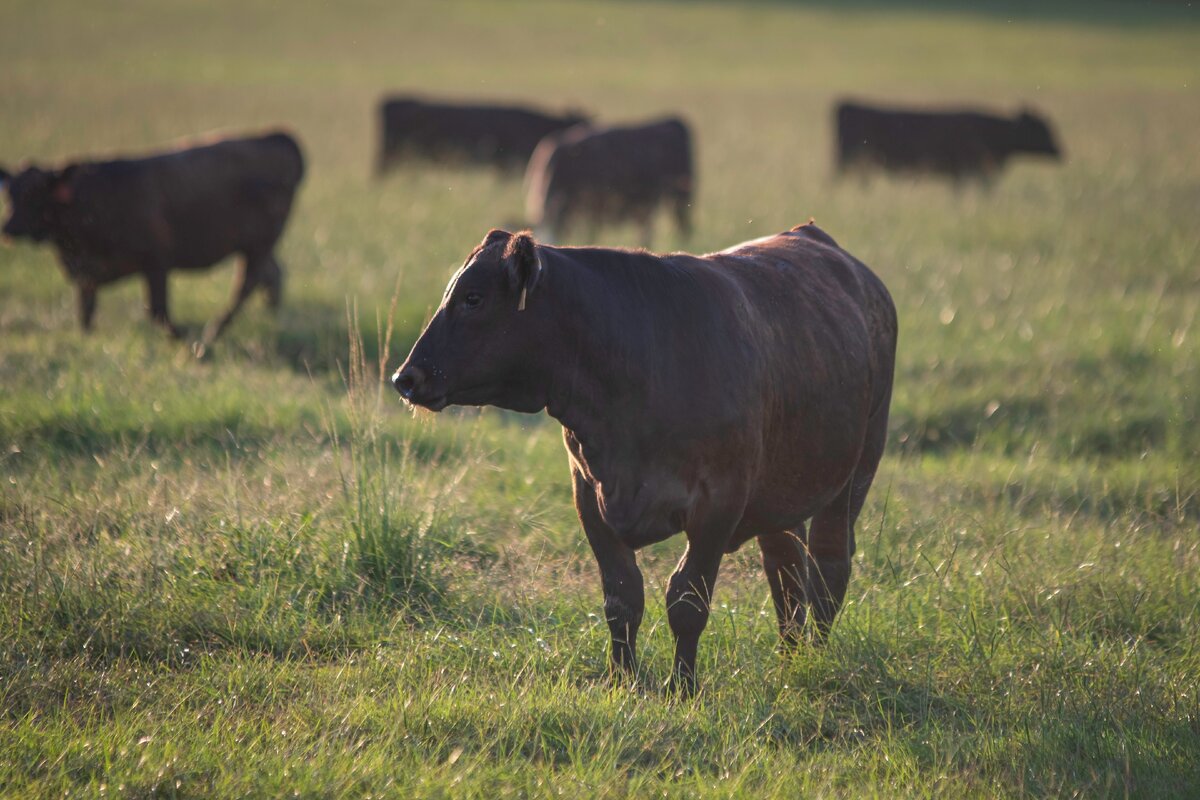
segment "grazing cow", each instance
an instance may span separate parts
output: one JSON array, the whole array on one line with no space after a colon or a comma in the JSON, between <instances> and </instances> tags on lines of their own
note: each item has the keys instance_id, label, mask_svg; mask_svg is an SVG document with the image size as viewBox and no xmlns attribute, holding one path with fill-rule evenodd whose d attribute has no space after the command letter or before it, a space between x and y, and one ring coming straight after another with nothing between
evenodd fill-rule
<instances>
[{"instance_id":1,"label":"grazing cow","mask_svg":"<svg viewBox=\"0 0 1200 800\"><path fill-rule=\"evenodd\" d=\"M291 135L279 132L255 138L227 139L141 158L71 163L55 170L30 165L14 176L0 168L0 181L6 182L13 212L3 229L4 235L52 242L69 277L78 287L80 321L84 330L91 329L98 287L138 273L146 279L150 318L176 336L181 335L168 313L167 276L172 269L206 269L232 253L243 256L240 280L229 309L205 329L204 342L211 342L226 327L250 293L263 286L272 308L280 303L283 274L273 250L283 231L304 169L301 150Z\"/></svg>"},{"instance_id":2,"label":"grazing cow","mask_svg":"<svg viewBox=\"0 0 1200 800\"><path fill-rule=\"evenodd\" d=\"M492 165L507 171L515 171L523 168L540 140L547 135L587 121L586 117L576 113L553 115L529 108L495 105L470 105L432 102L408 97L384 98L380 105L381 138L376 171L379 177L406 156L434 161L475 163Z\"/></svg>"},{"instance_id":3,"label":"grazing cow","mask_svg":"<svg viewBox=\"0 0 1200 800\"><path fill-rule=\"evenodd\" d=\"M615 671L632 670L645 597L634 551L685 530L688 546L666 592L667 614L676 642L672 686L689 694L695 687L695 658L722 556L757 537L784 644L795 644L810 614L816 639L825 637L844 598L855 548L854 526L884 450L898 327L893 303L881 280L812 224L705 256L593 248L559 248L539 244L527 233L490 232L450 281L439 307L392 381L407 402L437 411L449 405L492 405L520 412L546 411L563 425L579 518L599 566Z\"/></svg>"},{"instance_id":4,"label":"grazing cow","mask_svg":"<svg viewBox=\"0 0 1200 800\"><path fill-rule=\"evenodd\" d=\"M1011 118L973 111L925 111L872 107L843 101L836 109L837 171L843 174L851 169L865 170L874 167L893 172L921 172L944 175L957 181L974 176L985 182L994 179L1010 156L1019 153L1038 154L1060 159L1061 152L1047 121L1027 110Z\"/></svg>"},{"instance_id":5,"label":"grazing cow","mask_svg":"<svg viewBox=\"0 0 1200 800\"><path fill-rule=\"evenodd\" d=\"M582 126L546 138L537 146L526 171L526 214L541 239L550 242L566 238L570 229L583 224L586 239L593 242L599 225L634 222L641 227L644 246L651 246L654 213L662 203L671 206L683 237L690 236L692 195L694 187L691 138L687 125L681 120L673 118L638 126L594 129Z\"/></svg>"}]
</instances>

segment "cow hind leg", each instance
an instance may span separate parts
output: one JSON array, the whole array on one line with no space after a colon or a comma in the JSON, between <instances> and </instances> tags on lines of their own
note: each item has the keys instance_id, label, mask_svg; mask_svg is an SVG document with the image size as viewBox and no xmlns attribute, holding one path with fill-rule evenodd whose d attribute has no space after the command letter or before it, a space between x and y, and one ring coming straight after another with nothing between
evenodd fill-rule
<instances>
[{"instance_id":1,"label":"cow hind leg","mask_svg":"<svg viewBox=\"0 0 1200 800\"><path fill-rule=\"evenodd\" d=\"M684 241L688 241L691 237L692 233L691 208L691 198L690 193L678 194L674 199L673 208L673 212L679 232Z\"/></svg>"},{"instance_id":2,"label":"cow hind leg","mask_svg":"<svg viewBox=\"0 0 1200 800\"><path fill-rule=\"evenodd\" d=\"M648 209L641 217L639 221L639 227L641 231L641 246L648 251L653 245L654 219L654 209Z\"/></svg>"},{"instance_id":3,"label":"cow hind leg","mask_svg":"<svg viewBox=\"0 0 1200 800\"><path fill-rule=\"evenodd\" d=\"M807 552L809 559L806 594L818 641L826 637L843 602L851 571L851 558L855 551L855 525L875 476L886 443L888 407L886 400L868 423L867 437L853 476L839 496L812 519Z\"/></svg>"},{"instance_id":4,"label":"cow hind leg","mask_svg":"<svg viewBox=\"0 0 1200 800\"><path fill-rule=\"evenodd\" d=\"M268 306L273 310L278 310L281 304L284 280L283 266L273 254L264 259L262 283L266 291Z\"/></svg>"},{"instance_id":5,"label":"cow hind leg","mask_svg":"<svg viewBox=\"0 0 1200 800\"><path fill-rule=\"evenodd\" d=\"M823 641L827 636L834 620L843 603L851 571L850 551L851 527L844 505L839 511L831 505L817 514L813 519L807 555L809 560L805 590L805 596L810 608L817 641ZM844 495L838 498L845 502Z\"/></svg>"},{"instance_id":6,"label":"cow hind leg","mask_svg":"<svg viewBox=\"0 0 1200 800\"><path fill-rule=\"evenodd\" d=\"M274 264L274 269L278 270L278 265L270 254L248 254L243 255L239 277L231 303L227 310L217 318L209 322L202 337L201 344L205 346L214 342L238 313L245 301L259 286L264 284L264 279L271 268L267 264Z\"/></svg>"},{"instance_id":7,"label":"cow hind leg","mask_svg":"<svg viewBox=\"0 0 1200 800\"><path fill-rule=\"evenodd\" d=\"M768 581L780 631L782 650L792 650L798 642L806 619L805 584L808 565L804 542L804 528L802 524L796 531L783 531L760 535L758 541L762 557L762 565Z\"/></svg>"},{"instance_id":8,"label":"cow hind leg","mask_svg":"<svg viewBox=\"0 0 1200 800\"><path fill-rule=\"evenodd\" d=\"M96 299L97 291L95 286L89 283L83 283L78 286L78 305L81 328L86 332L91 332L93 325L93 321L96 308Z\"/></svg>"},{"instance_id":9,"label":"cow hind leg","mask_svg":"<svg viewBox=\"0 0 1200 800\"><path fill-rule=\"evenodd\" d=\"M535 225L532 232L539 242L549 245L560 245L565 242L569 227L567 219L562 216L545 214L540 222Z\"/></svg>"},{"instance_id":10,"label":"cow hind leg","mask_svg":"<svg viewBox=\"0 0 1200 800\"><path fill-rule=\"evenodd\" d=\"M374 173L375 180L381 180L390 170L393 165L393 156L386 146L380 148L377 158Z\"/></svg>"},{"instance_id":11,"label":"cow hind leg","mask_svg":"<svg viewBox=\"0 0 1200 800\"><path fill-rule=\"evenodd\" d=\"M593 213L587 212L577 215L572 223L579 234L578 245L595 246L600 243L600 233L602 226L600 218ZM564 241L568 241L568 234L563 230L562 235ZM566 221L564 218L564 228Z\"/></svg>"}]
</instances>

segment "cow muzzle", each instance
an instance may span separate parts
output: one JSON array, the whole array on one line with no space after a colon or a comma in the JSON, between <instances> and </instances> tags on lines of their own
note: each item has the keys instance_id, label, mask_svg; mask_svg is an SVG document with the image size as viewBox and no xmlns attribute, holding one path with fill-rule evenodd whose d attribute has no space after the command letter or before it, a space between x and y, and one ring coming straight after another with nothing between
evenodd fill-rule
<instances>
[{"instance_id":1,"label":"cow muzzle","mask_svg":"<svg viewBox=\"0 0 1200 800\"><path fill-rule=\"evenodd\" d=\"M428 372L420 366L405 364L392 375L392 385L406 402L412 405L421 406L438 412L448 404L445 394L438 394L432 390Z\"/></svg>"}]
</instances>

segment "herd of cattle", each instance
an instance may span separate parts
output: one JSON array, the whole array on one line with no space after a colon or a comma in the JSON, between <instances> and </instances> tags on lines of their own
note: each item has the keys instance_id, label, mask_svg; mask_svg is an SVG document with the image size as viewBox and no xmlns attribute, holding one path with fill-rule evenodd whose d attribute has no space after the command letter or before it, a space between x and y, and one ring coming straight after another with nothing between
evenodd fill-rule
<instances>
[{"instance_id":1,"label":"herd of cattle","mask_svg":"<svg viewBox=\"0 0 1200 800\"><path fill-rule=\"evenodd\" d=\"M614 671L633 671L645 593L635 551L684 531L689 545L667 588L667 617L675 642L673 686L693 692L697 651L722 557L756 539L785 647L808 631L823 639L844 600L855 546L855 525L883 453L895 363L898 317L888 292L878 277L812 223L709 255L553 246L561 236L594 238L599 225L633 221L649 244L655 211L668 206L685 237L690 231L695 178L690 129L676 117L624 127L597 126L575 113L557 116L523 108L450 105L398 97L382 104L379 174L410 158L482 163L512 172L524 165L530 234L492 230L453 276L440 304L392 382L405 401L437 411L449 405L491 405L523 412L546 411L563 425L578 515L600 570ZM145 277L152 320L178 335L167 308L169 270L205 268L232 254L241 255L241 279L229 309L206 329L201 346L215 338L259 286L277 306L284 275L275 251L305 169L301 150L293 136L279 132L253 138L225 139L147 157L25 168L14 176L0 169L13 208L3 234L52 242L78 291L82 326L91 327L97 287L137 273ZM1011 119L975 112L904 111L844 103L837 108L837 171L920 171L988 181L1014 153L1060 153L1047 123L1026 111Z\"/></svg>"},{"instance_id":2,"label":"herd of cattle","mask_svg":"<svg viewBox=\"0 0 1200 800\"><path fill-rule=\"evenodd\" d=\"M241 273L230 308L207 327L202 340L208 343L224 329L253 290L263 287L272 306L279 305L283 270L274 252L305 168L300 147L289 133L278 132L258 137L221 140L139 158L72 162L53 169L30 165L13 175L0 166L0 186L6 186L12 211L2 233L54 244L68 277L77 285L81 325L91 328L98 287L134 274L144 276L151 320L178 336L168 310L167 276L170 269L204 269L233 254L241 255ZM516 106L438 102L397 96L379 104L380 134L376 173L381 177L401 162L432 161L487 165L510 173L524 169L526 223L542 241L595 241L601 226L629 223L639 226L644 246L651 246L653 221L660 207L669 209L685 239L689 234L696 181L691 130L682 119L672 117L636 125L603 126L579 111L557 114ZM921 172L989 181L1013 154L1060 155L1048 122L1025 110L1013 118L978 112L902 110L845 102L836 106L836 173Z\"/></svg>"}]
</instances>

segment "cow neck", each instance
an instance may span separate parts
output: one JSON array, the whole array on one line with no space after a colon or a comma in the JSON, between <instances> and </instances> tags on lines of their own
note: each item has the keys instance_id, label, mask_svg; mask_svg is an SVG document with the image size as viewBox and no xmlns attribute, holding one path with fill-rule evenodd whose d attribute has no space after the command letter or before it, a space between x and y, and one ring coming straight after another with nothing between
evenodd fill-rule
<instances>
[{"instance_id":1,"label":"cow neck","mask_svg":"<svg viewBox=\"0 0 1200 800\"><path fill-rule=\"evenodd\" d=\"M637 324L629 324L646 302L628 282L613 279L619 270L608 270L588 262L599 254L594 252L548 259L543 300L554 310L555 351L549 367L548 412L587 447L634 441L657 426L646 399L649 394L648 379L654 368L646 351L638 346Z\"/></svg>"}]
</instances>

